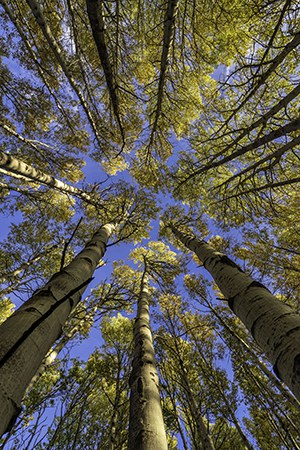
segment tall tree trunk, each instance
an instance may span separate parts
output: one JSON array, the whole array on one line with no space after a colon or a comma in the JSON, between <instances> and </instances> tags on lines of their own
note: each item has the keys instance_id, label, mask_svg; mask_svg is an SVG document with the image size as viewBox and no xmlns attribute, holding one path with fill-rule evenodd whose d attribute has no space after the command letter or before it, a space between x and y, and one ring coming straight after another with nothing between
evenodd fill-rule
<instances>
[{"instance_id":1,"label":"tall tree trunk","mask_svg":"<svg viewBox=\"0 0 300 450\"><path fill-rule=\"evenodd\" d=\"M20 403L28 385L38 369L43 359L53 344L61 335L63 326L72 310L79 302L86 286L90 281L98 262L105 252L108 239L113 229L114 225L108 224L99 229L81 252L74 258L72 262L59 272L53 275L47 284L39 290L0 326L0 435L9 430L20 410Z\"/></svg>"},{"instance_id":2,"label":"tall tree trunk","mask_svg":"<svg viewBox=\"0 0 300 450\"><path fill-rule=\"evenodd\" d=\"M190 410L195 422L197 433L197 439L199 439L202 444L203 450L215 450L215 447L207 426L200 412L196 402L193 394L190 388L190 384L187 377L186 371L184 367L183 362L181 358L178 353L180 371L179 376L182 382L186 395Z\"/></svg>"},{"instance_id":3,"label":"tall tree trunk","mask_svg":"<svg viewBox=\"0 0 300 450\"><path fill-rule=\"evenodd\" d=\"M259 358L260 357L256 354L248 343L238 335L234 329L232 329L212 305L207 302L208 307L210 308L212 312L217 318L222 325L235 340L240 343L241 346L244 347L245 351L250 354L254 361L254 363L267 377L276 387L280 392L295 408L300 409L300 403L290 392L285 386L280 383L278 379L267 367Z\"/></svg>"},{"instance_id":4,"label":"tall tree trunk","mask_svg":"<svg viewBox=\"0 0 300 450\"><path fill-rule=\"evenodd\" d=\"M154 136L157 130L159 117L161 116L163 98L164 94L164 90L169 60L169 56L172 43L173 36L175 25L175 19L177 12L178 0L168 0L166 12L165 11L164 26L163 45L160 66L160 73L159 77L157 97L157 101L154 120L153 122L149 140L149 147L153 145Z\"/></svg>"},{"instance_id":5,"label":"tall tree trunk","mask_svg":"<svg viewBox=\"0 0 300 450\"><path fill-rule=\"evenodd\" d=\"M203 450L216 450L210 433L209 428L202 417L200 409L196 402L194 395L191 388L184 362L181 356L181 352L177 341L175 337L174 341L175 348L174 351L176 358L178 362L178 376L184 389L191 414L196 426L196 439L201 442ZM171 324L175 336L176 336L175 330L172 321Z\"/></svg>"},{"instance_id":6,"label":"tall tree trunk","mask_svg":"<svg viewBox=\"0 0 300 450\"><path fill-rule=\"evenodd\" d=\"M130 410L128 450L167 450L167 444L160 399L158 374L156 368L156 364L153 345L152 336L150 328L149 297L147 275L145 270L142 277L140 295L138 300L137 313L134 328L134 351L132 367L132 372L130 378Z\"/></svg>"},{"instance_id":7,"label":"tall tree trunk","mask_svg":"<svg viewBox=\"0 0 300 450\"><path fill-rule=\"evenodd\" d=\"M26 1L32 12L34 16L36 21L39 26L53 53L57 61L61 67L72 88L76 94L87 117L90 125L96 138L98 144L100 149L102 149L102 140L99 134L97 125L92 115L88 105L85 99L82 91L70 72L70 68L67 63L63 55L63 53L59 44L52 33L48 23L45 18L43 14L40 2L33 0L26 0Z\"/></svg>"},{"instance_id":8,"label":"tall tree trunk","mask_svg":"<svg viewBox=\"0 0 300 450\"><path fill-rule=\"evenodd\" d=\"M224 389L215 375L215 371L212 365L207 360L201 348L201 346L197 345L197 350L199 353L203 362L203 365L206 382L210 384L217 390L222 398L230 416L243 443L248 450L254 450L253 445L249 442L247 437L243 431L235 415L234 408L232 408L231 403L227 400L227 395L224 391ZM191 335L193 336L193 331L191 331Z\"/></svg>"},{"instance_id":9,"label":"tall tree trunk","mask_svg":"<svg viewBox=\"0 0 300 450\"><path fill-rule=\"evenodd\" d=\"M73 186L67 184L55 178L51 175L46 174L39 170L16 158L1 151L0 152L0 168L4 169L4 170L8 176L14 176L15 174L23 179L29 179L37 183L45 185L60 191L61 192L77 196L83 200L93 203L91 196L87 193Z\"/></svg>"},{"instance_id":10,"label":"tall tree trunk","mask_svg":"<svg viewBox=\"0 0 300 450\"><path fill-rule=\"evenodd\" d=\"M121 119L119 103L119 99L117 95L117 89L112 67L109 58L108 49L105 40L105 24L103 6L103 0L86 0L86 4L88 16L90 23L94 40L97 47L99 58L100 59L106 82L108 89L113 111L119 127L123 142L125 142L124 132Z\"/></svg>"},{"instance_id":11,"label":"tall tree trunk","mask_svg":"<svg viewBox=\"0 0 300 450\"><path fill-rule=\"evenodd\" d=\"M280 301L269 292L267 288L260 283L255 281L225 255L215 250L204 241L197 238L193 235L186 235L172 225L169 225L174 234L184 245L195 253L212 276L223 294L229 306L244 324L258 344L273 364L273 368L277 376L286 383L286 384L300 401L300 315L295 313L291 307Z\"/></svg>"}]
</instances>

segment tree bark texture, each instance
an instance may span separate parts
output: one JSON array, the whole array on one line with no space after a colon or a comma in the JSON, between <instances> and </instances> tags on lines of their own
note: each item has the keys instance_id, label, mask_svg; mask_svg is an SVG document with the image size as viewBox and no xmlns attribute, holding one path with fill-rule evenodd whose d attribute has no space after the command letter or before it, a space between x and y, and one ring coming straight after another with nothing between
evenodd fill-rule
<instances>
[{"instance_id":1,"label":"tree bark texture","mask_svg":"<svg viewBox=\"0 0 300 450\"><path fill-rule=\"evenodd\" d=\"M0 326L0 435L9 430L20 411L20 403L28 385L40 366L43 359L53 344L61 335L64 324L73 308L78 304L85 289L91 278L99 260L105 253L107 241L114 227L108 223L99 229L81 252L74 258L72 262L59 272L53 275L47 284L40 289Z\"/></svg>"},{"instance_id":2,"label":"tree bark texture","mask_svg":"<svg viewBox=\"0 0 300 450\"><path fill-rule=\"evenodd\" d=\"M271 362L276 375L291 389L297 399L300 400L300 315L294 312L292 308L279 300L269 292L267 288L242 271L236 264L225 255L215 250L204 241L183 233L173 226L171 226L173 233L184 245L195 253L212 276L228 302L229 306L244 324Z\"/></svg>"},{"instance_id":3,"label":"tree bark texture","mask_svg":"<svg viewBox=\"0 0 300 450\"><path fill-rule=\"evenodd\" d=\"M67 194L75 195L86 201L91 202L92 200L89 194L73 186L67 184L57 179L50 175L46 174L22 161L12 156L0 151L0 167L6 171L8 176L14 176L14 174L33 181L53 188Z\"/></svg>"},{"instance_id":4,"label":"tree bark texture","mask_svg":"<svg viewBox=\"0 0 300 450\"><path fill-rule=\"evenodd\" d=\"M167 444L160 399L159 388L159 382L150 327L149 302L149 293L147 285L147 277L144 272L142 279L140 296L138 302L137 314L134 327L134 353L132 367L132 372L130 378L130 409L128 450L167 450Z\"/></svg>"},{"instance_id":5,"label":"tree bark texture","mask_svg":"<svg viewBox=\"0 0 300 450\"><path fill-rule=\"evenodd\" d=\"M254 362L266 376L276 387L280 392L295 408L300 410L300 403L294 396L278 379L267 367L260 359L259 357L253 350L248 343L237 334L234 329L231 328L222 317L218 314L217 310L207 303L207 305L222 325L235 340L240 343L241 346L244 347L245 353L249 353L254 360Z\"/></svg>"}]
</instances>

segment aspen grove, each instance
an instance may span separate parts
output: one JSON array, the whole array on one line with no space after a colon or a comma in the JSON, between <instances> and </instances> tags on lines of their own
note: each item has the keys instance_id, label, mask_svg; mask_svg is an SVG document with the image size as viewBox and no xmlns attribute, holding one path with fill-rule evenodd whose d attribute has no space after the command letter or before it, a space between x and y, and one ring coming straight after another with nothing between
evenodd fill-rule
<instances>
[{"instance_id":1,"label":"aspen grove","mask_svg":"<svg viewBox=\"0 0 300 450\"><path fill-rule=\"evenodd\" d=\"M300 214L300 130L300 6L297 0L196 0L61 0L0 0L0 270L0 449L28 450L209 450L300 449Z\"/></svg>"}]
</instances>

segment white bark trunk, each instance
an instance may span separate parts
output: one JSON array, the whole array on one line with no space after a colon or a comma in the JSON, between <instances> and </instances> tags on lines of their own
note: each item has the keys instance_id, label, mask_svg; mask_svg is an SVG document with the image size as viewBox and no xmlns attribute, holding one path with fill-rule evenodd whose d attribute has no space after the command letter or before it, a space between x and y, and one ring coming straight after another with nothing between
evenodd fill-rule
<instances>
[{"instance_id":1,"label":"white bark trunk","mask_svg":"<svg viewBox=\"0 0 300 450\"><path fill-rule=\"evenodd\" d=\"M39 290L0 326L0 435L9 430L20 410L20 404L27 387L40 365L44 357L54 343L62 333L62 328L71 311L79 302L86 286L89 282L100 258L104 255L107 241L113 229L113 225L107 224L99 229L81 252L74 258L72 262L61 271L53 275L47 284Z\"/></svg>"},{"instance_id":2,"label":"white bark trunk","mask_svg":"<svg viewBox=\"0 0 300 450\"><path fill-rule=\"evenodd\" d=\"M173 233L186 247L195 252L205 267L210 273L227 300L231 309L242 321L258 344L273 364L273 368L277 376L286 383L286 384L300 401L300 315L295 313L292 308L280 301L269 292L266 287L255 281L225 255L215 250L204 241L198 239L194 236L188 236L171 226Z\"/></svg>"},{"instance_id":3,"label":"white bark trunk","mask_svg":"<svg viewBox=\"0 0 300 450\"><path fill-rule=\"evenodd\" d=\"M23 179L28 179L33 181L53 188L67 194L75 195L79 197L83 200L93 203L91 196L87 193L77 188L67 184L57 179L50 175L46 174L22 161L12 156L0 151L0 166L6 173L6 175L11 176L17 175Z\"/></svg>"},{"instance_id":4,"label":"white bark trunk","mask_svg":"<svg viewBox=\"0 0 300 450\"><path fill-rule=\"evenodd\" d=\"M138 301L138 308L137 315L134 327L134 354L130 379L130 389L131 387L130 402L129 437L128 450L167 450L167 444L162 413L159 390L159 382L150 327L149 304L149 294L144 274L141 285L141 290L140 297Z\"/></svg>"}]
</instances>

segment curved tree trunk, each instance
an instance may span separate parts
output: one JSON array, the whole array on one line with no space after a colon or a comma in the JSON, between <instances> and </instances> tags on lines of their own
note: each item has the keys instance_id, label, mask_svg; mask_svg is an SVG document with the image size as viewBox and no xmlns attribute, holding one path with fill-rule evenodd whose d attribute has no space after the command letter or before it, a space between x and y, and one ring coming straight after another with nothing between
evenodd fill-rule
<instances>
[{"instance_id":1,"label":"curved tree trunk","mask_svg":"<svg viewBox=\"0 0 300 450\"><path fill-rule=\"evenodd\" d=\"M270 293L268 289L245 273L231 260L225 255L215 250L204 241L197 238L193 235L186 235L170 224L170 227L174 234L184 245L195 253L212 276L223 294L233 312L240 318L253 337L272 363L274 371L279 378L284 381L298 399L300 400L300 315L295 313L291 307L280 301Z\"/></svg>"},{"instance_id":2,"label":"curved tree trunk","mask_svg":"<svg viewBox=\"0 0 300 450\"><path fill-rule=\"evenodd\" d=\"M132 367L132 372L130 378L130 410L128 450L167 450L167 443L162 413L159 390L158 386L159 382L150 327L149 302L149 295L146 271L144 271L141 283L141 289L138 301L137 314L134 327L134 351Z\"/></svg>"},{"instance_id":3,"label":"curved tree trunk","mask_svg":"<svg viewBox=\"0 0 300 450\"><path fill-rule=\"evenodd\" d=\"M81 252L74 258L72 262L59 272L53 275L47 284L39 290L0 326L0 435L9 430L20 410L20 403L28 385L38 369L44 357L54 343L62 333L62 328L70 313L81 300L81 296L90 280L100 259L105 253L107 241L113 229L114 225L108 224L99 229Z\"/></svg>"}]
</instances>

